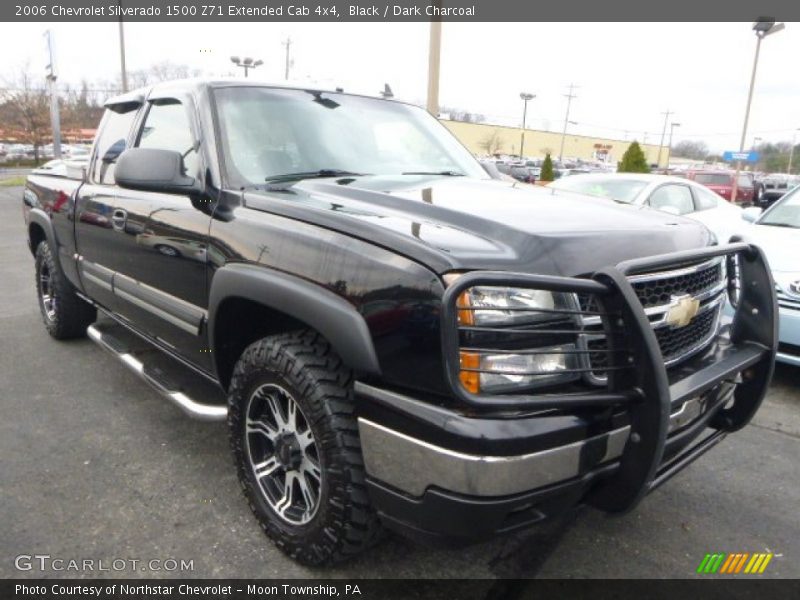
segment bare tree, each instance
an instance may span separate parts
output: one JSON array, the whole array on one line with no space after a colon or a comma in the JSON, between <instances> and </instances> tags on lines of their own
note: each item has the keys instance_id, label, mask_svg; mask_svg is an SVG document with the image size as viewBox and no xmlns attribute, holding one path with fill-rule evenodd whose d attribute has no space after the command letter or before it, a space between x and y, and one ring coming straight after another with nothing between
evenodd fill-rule
<instances>
[{"instance_id":1,"label":"bare tree","mask_svg":"<svg viewBox=\"0 0 800 600\"><path fill-rule=\"evenodd\" d=\"M487 134L479 143L479 147L485 151L489 155L497 154L501 152L503 145L502 139L498 130L494 129L491 133Z\"/></svg>"},{"instance_id":2,"label":"bare tree","mask_svg":"<svg viewBox=\"0 0 800 600\"><path fill-rule=\"evenodd\" d=\"M683 141L676 143L672 148L671 152L673 156L699 160L705 159L709 154L709 150L707 144L702 141L683 140Z\"/></svg>"},{"instance_id":3,"label":"bare tree","mask_svg":"<svg viewBox=\"0 0 800 600\"><path fill-rule=\"evenodd\" d=\"M39 156L39 148L51 138L49 104L49 98L43 77L39 80L33 76L25 64L13 77L3 80L3 88L0 92L0 122L20 138L23 143L32 144L34 151L34 159L38 164Z\"/></svg>"}]
</instances>

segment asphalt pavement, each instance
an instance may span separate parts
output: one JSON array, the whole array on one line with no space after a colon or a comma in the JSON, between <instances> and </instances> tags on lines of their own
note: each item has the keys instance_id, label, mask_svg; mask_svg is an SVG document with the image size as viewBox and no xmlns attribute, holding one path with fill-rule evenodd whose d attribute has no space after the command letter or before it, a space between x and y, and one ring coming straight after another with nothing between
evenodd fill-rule
<instances>
[{"instance_id":1,"label":"asphalt pavement","mask_svg":"<svg viewBox=\"0 0 800 600\"><path fill-rule=\"evenodd\" d=\"M631 514L614 516L583 508L556 535L544 529L457 550L433 550L391 535L367 555L332 569L314 570L297 565L272 546L256 524L241 494L228 446L225 424L191 421L88 340L61 342L50 339L41 323L34 291L33 259L26 246L21 207L21 188L0 188L0 468L0 577L146 577L172 576L214 578L327 577L472 578L519 577L690 578L707 552L775 552L763 577L800 578L800 369L779 366L765 405L751 425L727 439L650 496ZM16 569L16 556L39 554L53 558L103 561L107 567L114 559L193 561L191 571L142 570L141 563L108 573Z\"/></svg>"}]
</instances>

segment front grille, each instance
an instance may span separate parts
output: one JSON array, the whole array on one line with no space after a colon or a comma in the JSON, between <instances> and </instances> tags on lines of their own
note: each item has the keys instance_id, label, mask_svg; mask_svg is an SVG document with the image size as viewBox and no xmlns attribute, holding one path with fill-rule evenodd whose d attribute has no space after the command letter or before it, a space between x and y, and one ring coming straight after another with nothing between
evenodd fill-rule
<instances>
[{"instance_id":1,"label":"front grille","mask_svg":"<svg viewBox=\"0 0 800 600\"><path fill-rule=\"evenodd\" d=\"M652 324L666 366L673 366L705 347L713 338L716 331L726 292L724 263L719 258L711 261L660 273L650 273L632 276L630 281ZM609 362L606 338L594 335L602 332L602 324L595 320L585 320L586 343L592 378L599 382L605 379ZM666 322L667 314L675 297L687 295L701 300L700 310L690 323L683 327L673 327ZM597 304L593 296L579 296L580 308L585 311L596 310Z\"/></svg>"},{"instance_id":2,"label":"front grille","mask_svg":"<svg viewBox=\"0 0 800 600\"><path fill-rule=\"evenodd\" d=\"M677 329L669 327L660 328L655 330L656 335L664 360L669 363L677 360L699 348L709 341L710 336L714 333L719 311L718 309L710 309L695 317L690 324L685 327Z\"/></svg>"},{"instance_id":3,"label":"front grille","mask_svg":"<svg viewBox=\"0 0 800 600\"><path fill-rule=\"evenodd\" d=\"M714 263L692 272L672 275L665 273L663 278L656 274L632 278L632 285L640 301L645 308L660 306L669 304L673 295L687 295L695 296L714 288L722 280L722 261L714 261Z\"/></svg>"}]
</instances>

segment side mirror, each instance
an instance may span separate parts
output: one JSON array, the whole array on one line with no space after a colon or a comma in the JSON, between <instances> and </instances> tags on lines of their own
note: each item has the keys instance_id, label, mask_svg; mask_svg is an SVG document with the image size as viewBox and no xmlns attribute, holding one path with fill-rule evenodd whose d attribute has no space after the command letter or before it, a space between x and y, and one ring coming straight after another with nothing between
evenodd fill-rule
<instances>
[{"instance_id":1,"label":"side mirror","mask_svg":"<svg viewBox=\"0 0 800 600\"><path fill-rule=\"evenodd\" d=\"M742 210L741 214L741 218L746 221L752 223L756 221L760 216L763 211L763 209L759 207L749 207Z\"/></svg>"},{"instance_id":2,"label":"side mirror","mask_svg":"<svg viewBox=\"0 0 800 600\"><path fill-rule=\"evenodd\" d=\"M120 187L137 190L190 195L195 195L202 192L202 184L195 179L184 174L183 160L180 152L161 149L149 148L132 148L122 152L117 160L114 173L115 181Z\"/></svg>"}]
</instances>

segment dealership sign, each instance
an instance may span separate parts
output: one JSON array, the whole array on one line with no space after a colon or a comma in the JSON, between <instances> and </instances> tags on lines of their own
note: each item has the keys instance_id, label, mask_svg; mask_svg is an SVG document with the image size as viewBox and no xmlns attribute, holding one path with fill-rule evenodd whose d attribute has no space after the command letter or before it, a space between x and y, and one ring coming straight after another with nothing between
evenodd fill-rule
<instances>
[{"instance_id":1,"label":"dealership sign","mask_svg":"<svg viewBox=\"0 0 800 600\"><path fill-rule=\"evenodd\" d=\"M723 160L727 162L738 161L749 162L753 163L758 161L759 157L759 152L746 152L728 151L723 152Z\"/></svg>"}]
</instances>

